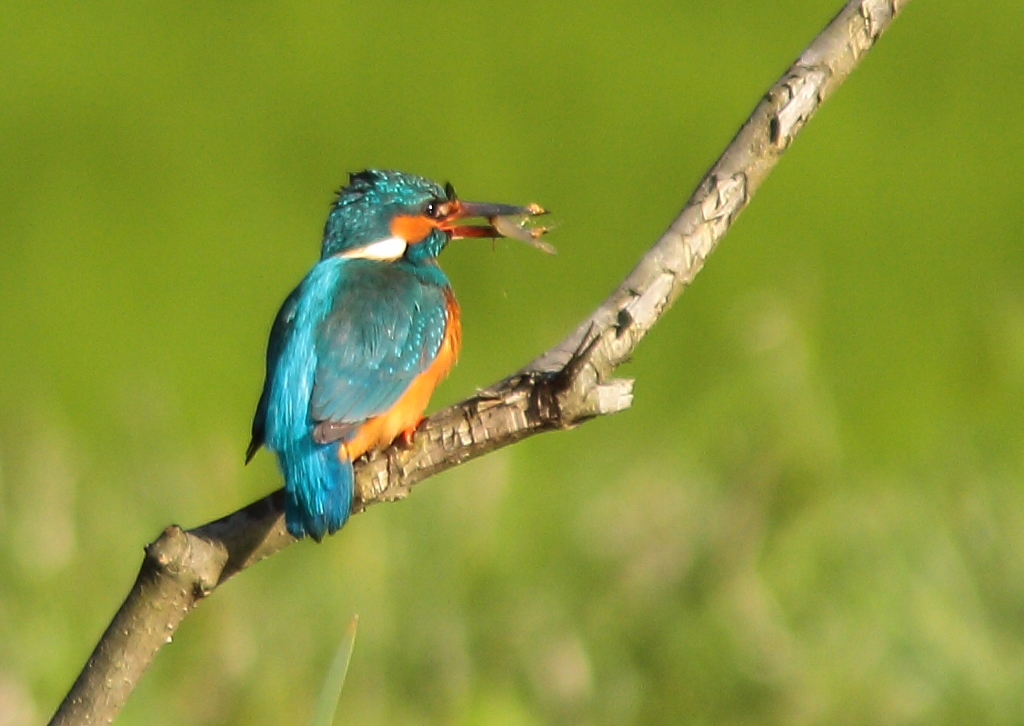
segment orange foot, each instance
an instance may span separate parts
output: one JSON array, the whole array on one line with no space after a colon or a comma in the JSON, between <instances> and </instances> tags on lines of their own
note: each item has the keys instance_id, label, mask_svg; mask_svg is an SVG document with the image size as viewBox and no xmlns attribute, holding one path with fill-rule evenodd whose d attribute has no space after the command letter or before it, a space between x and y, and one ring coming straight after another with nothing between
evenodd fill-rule
<instances>
[{"instance_id":1,"label":"orange foot","mask_svg":"<svg viewBox=\"0 0 1024 726\"><path fill-rule=\"evenodd\" d=\"M403 430L400 435L401 440L407 447L412 445L414 435L416 430L423 419L421 415L411 426Z\"/></svg>"}]
</instances>

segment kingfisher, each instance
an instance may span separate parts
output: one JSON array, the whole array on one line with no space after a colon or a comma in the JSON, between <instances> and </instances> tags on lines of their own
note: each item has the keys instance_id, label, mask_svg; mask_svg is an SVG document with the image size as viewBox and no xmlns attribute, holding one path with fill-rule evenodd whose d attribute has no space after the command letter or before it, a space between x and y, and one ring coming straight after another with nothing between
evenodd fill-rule
<instances>
[{"instance_id":1,"label":"kingfisher","mask_svg":"<svg viewBox=\"0 0 1024 726\"><path fill-rule=\"evenodd\" d=\"M298 539L309 536L318 541L342 527L349 515L353 491L353 461L368 451L386 447L401 435L409 443L435 388L455 364L461 345L460 311L449 282L435 259L452 239L474 237L536 239L546 229L524 226L527 217L545 212L537 205L520 206L461 201L449 183L444 187L423 177L395 171L371 169L352 174L332 205L323 232L320 259L284 301L272 325L267 348L265 381L255 412L246 459L247 464L262 445L274 452L285 482L285 515L288 532ZM489 220L487 225L459 225L460 220L477 217Z\"/></svg>"}]
</instances>

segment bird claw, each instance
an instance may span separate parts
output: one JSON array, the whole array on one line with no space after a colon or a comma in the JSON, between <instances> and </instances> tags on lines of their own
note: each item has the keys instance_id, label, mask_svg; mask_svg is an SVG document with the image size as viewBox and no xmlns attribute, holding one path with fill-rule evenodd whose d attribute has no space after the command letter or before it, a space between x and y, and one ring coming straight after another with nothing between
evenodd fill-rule
<instances>
[{"instance_id":1,"label":"bird claw","mask_svg":"<svg viewBox=\"0 0 1024 726\"><path fill-rule=\"evenodd\" d=\"M400 433L399 438L406 447L410 447L412 446L416 430L424 418L420 417L416 424L411 427L404 430Z\"/></svg>"}]
</instances>

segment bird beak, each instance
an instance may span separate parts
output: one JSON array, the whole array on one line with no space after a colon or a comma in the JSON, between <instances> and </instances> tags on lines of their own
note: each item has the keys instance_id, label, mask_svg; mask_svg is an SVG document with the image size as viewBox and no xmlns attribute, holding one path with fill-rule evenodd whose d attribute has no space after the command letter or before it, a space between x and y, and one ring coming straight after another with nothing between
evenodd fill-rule
<instances>
[{"instance_id":1,"label":"bird beak","mask_svg":"<svg viewBox=\"0 0 1024 726\"><path fill-rule=\"evenodd\" d=\"M554 253L554 247L538 240L550 228L539 226L531 226L527 224L529 218L546 214L546 210L536 204L521 206L503 204L463 201L455 199L450 202L454 208L439 227L449 234L452 239L467 238L495 238L506 237L521 240L549 253ZM485 218L490 223L486 225L457 225L452 222L468 218Z\"/></svg>"}]
</instances>

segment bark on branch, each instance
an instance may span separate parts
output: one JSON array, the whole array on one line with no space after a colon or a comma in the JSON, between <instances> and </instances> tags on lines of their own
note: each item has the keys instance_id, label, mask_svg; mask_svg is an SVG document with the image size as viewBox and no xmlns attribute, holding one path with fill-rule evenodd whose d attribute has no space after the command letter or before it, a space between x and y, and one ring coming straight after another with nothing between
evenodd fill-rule
<instances>
[{"instance_id":1,"label":"bark on branch","mask_svg":"<svg viewBox=\"0 0 1024 726\"><path fill-rule=\"evenodd\" d=\"M632 403L632 380L613 378L613 373L700 270L704 262L805 123L854 68L908 0L852 0L840 12L766 94L670 226L616 290L563 341L518 372L472 397L431 415L418 429L411 447L393 446L356 462L355 514L372 504L404 498L415 484L437 473L540 432L573 427L593 417L621 411ZM190 530L171 526L148 547L136 582L50 723L62 726L108 723L116 716L160 647L168 642L184 617L223 581L293 542L283 523L283 496L280 490L225 517Z\"/></svg>"}]
</instances>

